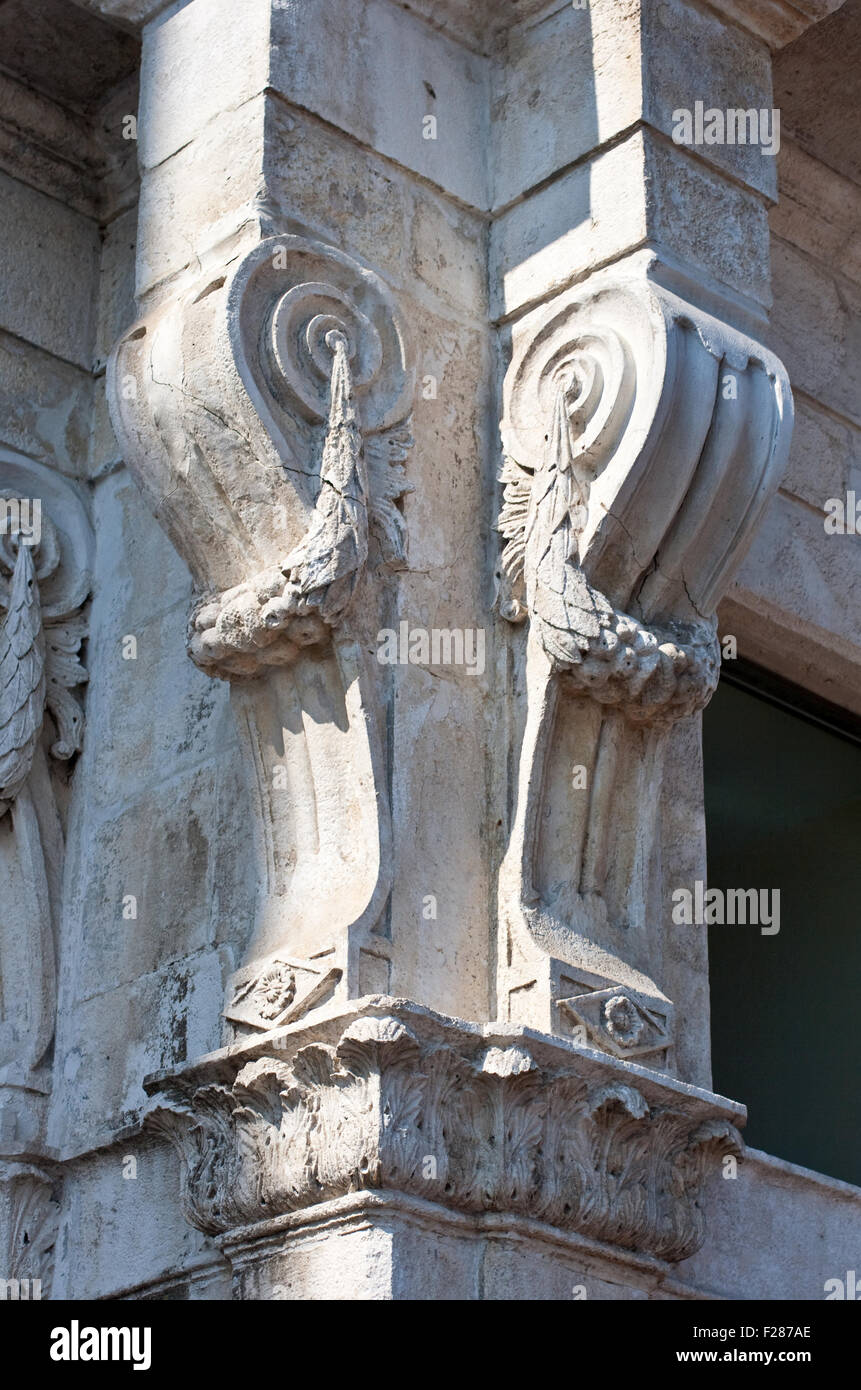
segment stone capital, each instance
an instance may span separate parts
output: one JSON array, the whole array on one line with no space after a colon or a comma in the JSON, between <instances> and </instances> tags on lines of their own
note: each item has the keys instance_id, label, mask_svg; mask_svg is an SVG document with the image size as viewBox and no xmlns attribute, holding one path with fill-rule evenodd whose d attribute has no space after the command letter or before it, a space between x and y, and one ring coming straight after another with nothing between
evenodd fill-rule
<instances>
[{"instance_id":1,"label":"stone capital","mask_svg":"<svg viewBox=\"0 0 861 1390\"><path fill-rule=\"evenodd\" d=\"M181 1156L185 1207L192 1224L217 1237L225 1252L257 1248L257 1261L289 1249L290 1231L278 1219L360 1192L409 1195L479 1222L489 1213L521 1219L673 1263L695 1252L705 1236L699 1193L723 1154L740 1154L744 1109L702 1090L530 1031L465 1024L393 999L371 998L349 1012L318 1016L313 1030L296 1025L147 1082L153 1097L147 1123L170 1139Z\"/></svg>"}]
</instances>

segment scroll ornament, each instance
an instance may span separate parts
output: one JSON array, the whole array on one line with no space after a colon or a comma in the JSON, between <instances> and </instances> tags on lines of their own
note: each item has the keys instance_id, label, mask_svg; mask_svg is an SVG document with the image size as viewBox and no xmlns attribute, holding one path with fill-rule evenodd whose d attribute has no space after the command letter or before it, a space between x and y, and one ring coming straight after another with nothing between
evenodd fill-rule
<instances>
[{"instance_id":1,"label":"scroll ornament","mask_svg":"<svg viewBox=\"0 0 861 1390\"><path fill-rule=\"evenodd\" d=\"M592 1044L617 1056L644 1057L671 1067L674 1006L652 974L662 958L662 903L659 810L667 739L674 723L702 709L718 684L717 603L741 561L785 465L792 423L791 395L784 367L765 348L638 273L619 280L607 271L520 322L504 390L500 604L505 619L530 624L522 660L526 701L513 822L500 873L499 1001L502 1018L562 1033L583 1029ZM583 767L585 790L573 793L551 774L562 748Z\"/></svg>"},{"instance_id":2,"label":"scroll ornament","mask_svg":"<svg viewBox=\"0 0 861 1390\"><path fill-rule=\"evenodd\" d=\"M126 460L158 520L191 570L196 594L189 627L189 655L206 674L228 680L248 774L257 899L247 950L227 988L226 1018L236 1030L263 1029L334 997L352 997L387 977L390 945L378 927L391 884L390 826L377 674L367 661L367 631L375 632L390 597L388 574L406 563L406 527L402 513L414 380L403 321L388 287L370 268L333 246L286 233L266 239L219 274L185 285L128 332L114 351L109 368L110 411Z\"/></svg>"},{"instance_id":3,"label":"scroll ornament","mask_svg":"<svg viewBox=\"0 0 861 1390\"><path fill-rule=\"evenodd\" d=\"M232 680L294 663L301 649L323 645L348 614L367 568L372 538L381 562L395 569L405 564L406 531L398 503L409 488L403 465L413 441L408 430L413 377L406 365L404 329L387 289L375 274L335 248L294 236L272 237L251 251L226 284L224 277L181 297L128 334L115 350L110 367L112 415L119 438L129 441L128 459L157 516L192 569L199 596L192 617L188 642L192 659L210 674Z\"/></svg>"}]
</instances>

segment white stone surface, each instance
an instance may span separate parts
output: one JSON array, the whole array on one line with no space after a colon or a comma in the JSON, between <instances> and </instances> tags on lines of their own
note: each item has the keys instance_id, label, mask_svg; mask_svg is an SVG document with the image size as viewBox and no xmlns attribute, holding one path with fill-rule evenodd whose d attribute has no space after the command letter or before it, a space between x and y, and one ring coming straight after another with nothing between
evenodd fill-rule
<instances>
[{"instance_id":1,"label":"white stone surface","mask_svg":"<svg viewBox=\"0 0 861 1390\"><path fill-rule=\"evenodd\" d=\"M859 711L859 542L824 533L824 500L858 485L858 187L823 74L833 0L593 0L586 11L555 0L242 0L77 0L63 20L104 66L83 64L74 43L52 73L25 27L5 55L0 91L0 442L84 500L95 536L84 745L70 776L31 784L36 802L51 789L66 841L57 915L58 993L42 1010L56 1030L54 1061L15 1089L0 1075L0 1253L15 1271L43 1269L54 1298L568 1300L579 1286L590 1300L824 1297L824 1282L857 1265L858 1190L754 1152L727 1182L715 1162L740 1109L710 1094L706 944L662 916L660 885L705 877L699 709L713 680L696 640L762 512L754 543L718 614L745 656ZM600 893L581 893L571 854L580 815L571 776L606 709L571 670L545 769L537 736L559 670L535 674L552 607L535 543L527 549L532 651L499 613L500 419L524 509L540 490L560 368L579 482L626 530L597 518L549 575L564 586L579 569L644 651L654 628L699 679L680 683L667 650L642 687L658 689L662 777L646 734L624 723L643 703L621 670L599 685L621 699L621 788L588 855ZM677 106L771 107L775 47L786 135L777 161L748 146L679 147L671 139ZM21 845L0 821L0 1042L12 1037L29 913ZM483 662L379 662L379 633L481 632ZM624 1233L594 1138L624 1147L630 1130L644 1143ZM501 929L519 914L536 928L527 963L548 997L516 1016L505 996L519 966ZM797 397L798 430L785 472L772 404L783 358ZM224 1130L189 1129L200 1082L223 1083ZM228 1225L184 1163L207 1143ZM740 410L721 408L714 379L719 359L744 382ZM307 1142L306 1165L270 1120L285 1104ZM584 639L588 671L600 658L570 605L556 641ZM264 1183L279 1214L260 1226L251 1195ZM30 1211L39 1247L23 1254L13 1236ZM333 1124L326 1142L308 1118L322 1096ZM399 1124L371 1126L380 1086ZM149 1106L182 1157L140 1124ZM583 1162L585 1177L567 1211L559 1195ZM679 1127L679 1152L662 1149L660 1122ZM142 35L141 100L137 105L133 33ZM517 841L534 849L532 899ZM121 117L138 112L137 141L120 139ZM339 1110L372 1077L369 1105ZM19 480L2 454L0 493ZM454 1176L421 1176L428 1155ZM236 1097L250 1128L236 1142ZM546 1165L562 1132L568 1158Z\"/></svg>"}]
</instances>

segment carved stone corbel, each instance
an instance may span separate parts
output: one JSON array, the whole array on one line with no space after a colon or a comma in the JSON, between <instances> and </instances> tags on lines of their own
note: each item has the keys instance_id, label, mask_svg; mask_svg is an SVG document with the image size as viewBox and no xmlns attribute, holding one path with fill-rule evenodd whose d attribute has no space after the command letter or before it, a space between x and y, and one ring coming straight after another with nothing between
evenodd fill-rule
<instances>
[{"instance_id":1,"label":"carved stone corbel","mask_svg":"<svg viewBox=\"0 0 861 1390\"><path fill-rule=\"evenodd\" d=\"M571 290L522 325L505 383L501 611L513 623L529 620L525 659L526 710L513 823L499 881L499 1013L503 1019L580 1037L616 1056L672 1067L673 1005L659 984L662 930L668 920L656 827L668 732L674 722L702 710L716 687L720 662L714 611L784 470L791 432L792 406L787 374L774 355L739 332L644 279L595 279L600 287Z\"/></svg>"},{"instance_id":2,"label":"carved stone corbel","mask_svg":"<svg viewBox=\"0 0 861 1390\"><path fill-rule=\"evenodd\" d=\"M77 656L87 630L82 610L91 589L92 535L83 501L71 483L45 467L18 456L0 457L0 832L0 1132L0 1145L6 1153L36 1142L34 1111L21 1093L45 1092L49 1083L45 1058L54 1036L56 1008L56 936L64 853L63 832L54 792L56 769L80 750L83 734L83 712L73 690L88 678Z\"/></svg>"},{"instance_id":3,"label":"carved stone corbel","mask_svg":"<svg viewBox=\"0 0 861 1390\"><path fill-rule=\"evenodd\" d=\"M398 501L407 488L403 465L412 441L408 431L414 383L401 319L386 287L372 271L332 246L285 234L264 241L222 275L206 276L131 329L115 350L109 369L110 411L128 463L158 520L190 567L198 594L189 629L189 654L206 673L228 679L253 785L260 899L245 962L230 984L226 1015L239 1030L267 1029L300 1016L322 1001L389 989L389 945L382 917L390 886L390 828L377 679L365 659L388 600L384 572L404 564L406 536Z\"/></svg>"}]
</instances>

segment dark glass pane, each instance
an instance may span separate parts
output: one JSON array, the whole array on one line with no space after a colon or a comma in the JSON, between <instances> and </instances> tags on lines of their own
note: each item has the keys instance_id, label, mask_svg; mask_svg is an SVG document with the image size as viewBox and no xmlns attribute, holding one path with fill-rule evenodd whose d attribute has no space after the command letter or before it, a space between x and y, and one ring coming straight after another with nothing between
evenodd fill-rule
<instances>
[{"instance_id":1,"label":"dark glass pane","mask_svg":"<svg viewBox=\"0 0 861 1390\"><path fill-rule=\"evenodd\" d=\"M764 936L756 925L716 925L709 928L714 1088L749 1106L747 1141L754 1147L833 1176L861 1185L861 1087L859 1083L859 1017L861 1013L861 916L858 903L861 856L861 744L728 682L723 679L703 721L709 887L780 889L780 931Z\"/></svg>"}]
</instances>

